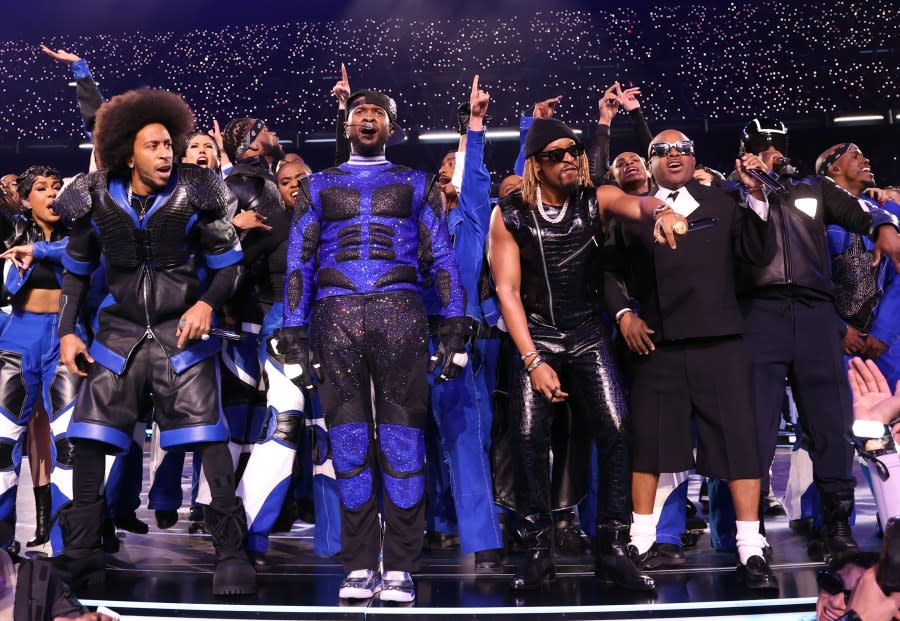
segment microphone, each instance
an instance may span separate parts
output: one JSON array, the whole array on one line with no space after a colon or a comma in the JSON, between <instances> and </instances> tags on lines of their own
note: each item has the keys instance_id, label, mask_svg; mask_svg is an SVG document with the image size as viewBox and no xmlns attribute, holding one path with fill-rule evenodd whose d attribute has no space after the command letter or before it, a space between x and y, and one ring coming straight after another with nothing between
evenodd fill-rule
<instances>
[{"instance_id":1,"label":"microphone","mask_svg":"<svg viewBox=\"0 0 900 621\"><path fill-rule=\"evenodd\" d=\"M360 127L364 129L373 130L375 129L375 124L371 122L367 121L365 122L353 124L349 123L345 123L345 127Z\"/></svg>"},{"instance_id":2,"label":"microphone","mask_svg":"<svg viewBox=\"0 0 900 621\"><path fill-rule=\"evenodd\" d=\"M780 193L788 193L789 191L780 181L777 174L771 171L766 172L760 169L747 169L747 173L753 177L771 190Z\"/></svg>"}]
</instances>

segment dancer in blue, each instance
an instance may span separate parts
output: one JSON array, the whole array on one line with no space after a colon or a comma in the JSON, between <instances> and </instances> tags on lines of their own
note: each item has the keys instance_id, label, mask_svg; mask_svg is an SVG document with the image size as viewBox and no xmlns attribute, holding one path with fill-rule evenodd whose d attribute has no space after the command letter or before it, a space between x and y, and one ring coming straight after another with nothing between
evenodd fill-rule
<instances>
[{"instance_id":1,"label":"dancer in blue","mask_svg":"<svg viewBox=\"0 0 900 621\"><path fill-rule=\"evenodd\" d=\"M15 217L10 235L10 248L1 257L12 262L4 285L11 297L12 313L0 337L0 474L0 519L14 524L17 486L22 454L22 435L39 397L49 415L54 433L59 430L58 420L67 421L72 409L80 379L65 370L59 359L59 341L55 334L59 315L62 260L68 240L68 231L52 208L61 187L61 178L58 172L46 166L30 166L17 180L25 212ZM66 480L71 469L71 447L61 431L53 450L54 462L51 479L55 497L59 500L59 484L67 491L69 485Z\"/></svg>"},{"instance_id":2,"label":"dancer in blue","mask_svg":"<svg viewBox=\"0 0 900 621\"><path fill-rule=\"evenodd\" d=\"M396 105L392 99L376 91L361 91L352 96L346 131L353 151L348 162L309 177L300 190L289 241L284 326L277 336L276 352L284 356L286 375L311 388L313 370L321 371L319 387L341 499L342 557L347 575L340 588L341 598L367 598L380 591L382 600L408 602L416 598L412 576L424 539L424 430L427 413L428 386L426 377L428 329L422 297L422 276L429 277L441 300L441 345L429 364L441 367L438 381L456 377L467 362L466 345L472 323L464 316L464 298L437 191L430 175L388 162L383 153L387 139L396 126ZM381 472L384 529L379 522L379 503L375 491L376 467ZM383 574L379 576L379 552L383 560Z\"/></svg>"},{"instance_id":3,"label":"dancer in blue","mask_svg":"<svg viewBox=\"0 0 900 621\"><path fill-rule=\"evenodd\" d=\"M496 514L489 456L492 415L492 386L497 381L486 378L490 370L484 363L496 348L484 338L474 338L469 347L472 364L467 365L455 382L434 383L431 387L431 406L439 434L441 460L451 469L449 478L462 552L475 554L475 572L499 572L502 568L502 535ZM483 162L484 130L483 122L489 102L489 95L478 88L478 76L475 76L470 94L468 128L461 127L465 141L465 155L459 192L452 184L452 171L445 161L456 158L456 152L447 155L438 181L446 200L448 226L466 295L466 315L472 322L474 335L488 335L490 330L481 307L480 283L485 265L484 251L491 211L489 195L490 176ZM428 305L430 316L440 311L440 302ZM440 340L435 336L431 347L436 350Z\"/></svg>"}]
</instances>

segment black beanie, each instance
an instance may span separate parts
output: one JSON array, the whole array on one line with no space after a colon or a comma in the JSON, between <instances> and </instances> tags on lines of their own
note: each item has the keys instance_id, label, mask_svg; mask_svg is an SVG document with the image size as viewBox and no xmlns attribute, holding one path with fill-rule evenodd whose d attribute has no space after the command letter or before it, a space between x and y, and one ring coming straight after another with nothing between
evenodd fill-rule
<instances>
[{"instance_id":1,"label":"black beanie","mask_svg":"<svg viewBox=\"0 0 900 621\"><path fill-rule=\"evenodd\" d=\"M572 129L562 122L556 119L551 119L535 118L527 133L525 141L525 157L531 157L543 151L546 146L552 142L561 138L571 138L576 144L581 145L581 141Z\"/></svg>"}]
</instances>

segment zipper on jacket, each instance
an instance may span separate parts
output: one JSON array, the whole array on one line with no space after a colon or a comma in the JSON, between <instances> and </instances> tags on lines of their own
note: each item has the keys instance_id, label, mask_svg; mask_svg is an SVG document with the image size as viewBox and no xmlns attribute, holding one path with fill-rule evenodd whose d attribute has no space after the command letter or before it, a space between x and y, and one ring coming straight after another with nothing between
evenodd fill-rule
<instances>
[{"instance_id":1,"label":"zipper on jacket","mask_svg":"<svg viewBox=\"0 0 900 621\"><path fill-rule=\"evenodd\" d=\"M592 235L590 239L578 249L570 255L564 259L559 262L559 266L565 265L572 260L576 258L586 250L592 243L596 246L599 247L598 241L597 243L595 236Z\"/></svg>"},{"instance_id":2,"label":"zipper on jacket","mask_svg":"<svg viewBox=\"0 0 900 621\"><path fill-rule=\"evenodd\" d=\"M540 250L547 292L549 302L550 322L555 326L556 324L553 309L553 301L548 272L544 250L541 235L541 231L535 210L531 210L531 214L536 228L536 234Z\"/></svg>"},{"instance_id":3,"label":"zipper on jacket","mask_svg":"<svg viewBox=\"0 0 900 621\"><path fill-rule=\"evenodd\" d=\"M783 256L785 263L785 274L786 284L792 284L791 257L786 219L786 210L782 207L781 216L782 221L781 223L783 242L783 250L784 248Z\"/></svg>"}]
</instances>

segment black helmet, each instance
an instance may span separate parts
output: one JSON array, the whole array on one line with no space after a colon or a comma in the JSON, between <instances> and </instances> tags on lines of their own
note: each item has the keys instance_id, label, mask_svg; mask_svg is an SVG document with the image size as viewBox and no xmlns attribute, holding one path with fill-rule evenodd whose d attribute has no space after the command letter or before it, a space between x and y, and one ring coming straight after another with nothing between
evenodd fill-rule
<instances>
[{"instance_id":1,"label":"black helmet","mask_svg":"<svg viewBox=\"0 0 900 621\"><path fill-rule=\"evenodd\" d=\"M741 134L741 154L749 153L757 155L772 145L783 155L787 155L788 143L787 128L783 123L775 119L767 118L754 118L745 125Z\"/></svg>"}]
</instances>

